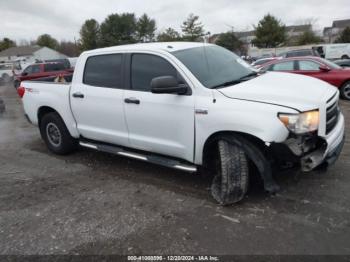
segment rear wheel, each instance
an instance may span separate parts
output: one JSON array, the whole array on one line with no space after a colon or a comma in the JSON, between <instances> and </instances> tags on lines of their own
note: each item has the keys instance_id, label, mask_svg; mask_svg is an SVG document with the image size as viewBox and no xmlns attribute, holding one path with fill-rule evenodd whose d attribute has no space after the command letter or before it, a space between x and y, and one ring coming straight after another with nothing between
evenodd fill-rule
<instances>
[{"instance_id":1,"label":"rear wheel","mask_svg":"<svg viewBox=\"0 0 350 262\"><path fill-rule=\"evenodd\" d=\"M340 89L340 93L342 98L348 100L350 100L350 81L346 81L348 82L344 83Z\"/></svg>"},{"instance_id":2,"label":"rear wheel","mask_svg":"<svg viewBox=\"0 0 350 262\"><path fill-rule=\"evenodd\" d=\"M42 120L41 118L40 129L41 135L47 146L51 152L61 155L65 155L70 153L76 150L78 146L77 140L72 137L60 116L56 113L52 112L54 113L49 113L43 116Z\"/></svg>"},{"instance_id":3,"label":"rear wheel","mask_svg":"<svg viewBox=\"0 0 350 262\"><path fill-rule=\"evenodd\" d=\"M249 171L247 158L243 150L237 142L235 138L228 139L220 139L217 144L217 155L215 165L216 174L212 182L211 191L213 197L219 204L224 205L233 204L242 200L247 192L248 186Z\"/></svg>"}]
</instances>

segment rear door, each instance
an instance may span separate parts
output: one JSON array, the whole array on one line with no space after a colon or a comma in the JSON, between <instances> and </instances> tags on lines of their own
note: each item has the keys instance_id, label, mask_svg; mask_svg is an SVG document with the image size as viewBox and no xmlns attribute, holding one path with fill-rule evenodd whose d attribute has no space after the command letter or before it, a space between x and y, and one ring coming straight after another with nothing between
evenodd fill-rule
<instances>
[{"instance_id":1,"label":"rear door","mask_svg":"<svg viewBox=\"0 0 350 262\"><path fill-rule=\"evenodd\" d=\"M119 53L117 54L106 54L87 57L84 70L82 73L82 79L79 79L73 83L71 93L71 105L73 113L77 123L77 127L81 135L86 138L113 144L125 146L128 146L128 134L124 114L124 106L123 95L124 91L123 72L123 65L124 55Z\"/></svg>"},{"instance_id":2,"label":"rear door","mask_svg":"<svg viewBox=\"0 0 350 262\"><path fill-rule=\"evenodd\" d=\"M178 79L178 83L185 83L184 79L176 68L175 65L164 57L152 54L140 53L128 54L128 68L130 69L127 75L129 89L125 90L125 112L129 133L130 143L133 148L171 156L191 161L193 161L194 149L194 97L190 91L187 95L168 94L155 94L151 92L151 82L153 78L163 76L173 76ZM135 103L130 103L130 101L135 101Z\"/></svg>"}]
</instances>

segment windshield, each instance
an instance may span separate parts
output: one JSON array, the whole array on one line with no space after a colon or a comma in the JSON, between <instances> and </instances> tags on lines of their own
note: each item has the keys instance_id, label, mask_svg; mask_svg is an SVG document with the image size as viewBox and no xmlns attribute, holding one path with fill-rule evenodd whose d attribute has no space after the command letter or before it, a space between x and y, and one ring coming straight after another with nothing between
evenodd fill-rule
<instances>
[{"instance_id":1,"label":"windshield","mask_svg":"<svg viewBox=\"0 0 350 262\"><path fill-rule=\"evenodd\" d=\"M238 81L246 76L255 73L254 69L238 56L224 48L217 46L203 46L204 47L199 47L183 50L172 52L172 54L184 64L206 88L213 88L222 85L226 83Z\"/></svg>"},{"instance_id":2,"label":"windshield","mask_svg":"<svg viewBox=\"0 0 350 262\"><path fill-rule=\"evenodd\" d=\"M321 58L319 58L321 61L332 69L342 69L342 67L328 60Z\"/></svg>"}]
</instances>

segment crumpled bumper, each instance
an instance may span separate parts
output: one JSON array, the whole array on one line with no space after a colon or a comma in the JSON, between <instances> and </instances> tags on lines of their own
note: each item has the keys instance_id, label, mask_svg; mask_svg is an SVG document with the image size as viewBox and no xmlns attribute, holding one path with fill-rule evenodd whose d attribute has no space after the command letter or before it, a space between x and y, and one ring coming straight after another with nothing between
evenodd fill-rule
<instances>
[{"instance_id":1,"label":"crumpled bumper","mask_svg":"<svg viewBox=\"0 0 350 262\"><path fill-rule=\"evenodd\" d=\"M311 171L317 167L324 163L331 165L335 163L339 157L342 151L345 141L345 124L344 117L341 113L339 117L338 123L334 129L325 139L324 145L312 152L308 154L301 159L301 164L302 170L306 172Z\"/></svg>"}]
</instances>

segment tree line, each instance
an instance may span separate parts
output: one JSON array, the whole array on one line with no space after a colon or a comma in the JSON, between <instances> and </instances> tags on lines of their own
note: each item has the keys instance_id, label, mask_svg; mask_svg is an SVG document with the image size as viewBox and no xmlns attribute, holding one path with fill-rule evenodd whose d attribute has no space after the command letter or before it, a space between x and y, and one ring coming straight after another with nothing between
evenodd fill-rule
<instances>
[{"instance_id":1,"label":"tree line","mask_svg":"<svg viewBox=\"0 0 350 262\"><path fill-rule=\"evenodd\" d=\"M77 42L67 41L58 41L49 34L40 35L36 40L26 44L44 46L56 50L69 56L77 56L83 51L104 47L127 44L144 42L167 41L201 41L204 33L204 25L199 21L199 17L191 13L181 26L181 33L170 27L156 36L157 27L155 19L150 18L147 14L143 14L141 17L137 18L134 13L124 13L120 14L116 13L110 15L100 24L94 19L89 19L85 21L80 30L80 38ZM0 43L0 51L16 46L15 41L5 38Z\"/></svg>"},{"instance_id":2,"label":"tree line","mask_svg":"<svg viewBox=\"0 0 350 262\"><path fill-rule=\"evenodd\" d=\"M84 22L79 32L80 36L79 40L74 42L70 41L58 41L49 34L45 34L38 37L37 40L30 42L31 45L35 44L48 47L70 56L77 56L83 51L104 47L134 43L146 42L199 41L203 41L203 37L210 34L205 31L204 26L200 21L199 17L191 13L182 24L180 32L170 27L156 35L157 27L156 20L145 14L137 18L134 13L110 14L101 24L94 19L89 19ZM251 43L260 48L271 48L288 45L289 43L286 27L279 19L267 13L254 28L255 32L255 37ZM217 44L235 52L244 53L245 43L239 40L236 33L233 30L219 35L216 41ZM299 36L295 44L299 45L314 44L320 43L324 41L309 28ZM346 28L335 42L342 43L350 43L350 28ZM0 51L16 45L15 41L5 37L0 43Z\"/></svg>"},{"instance_id":3,"label":"tree line","mask_svg":"<svg viewBox=\"0 0 350 262\"><path fill-rule=\"evenodd\" d=\"M156 35L157 28L155 19L150 18L147 14L143 14L140 18L136 18L133 13L123 13L121 14L111 14L100 24L94 19L86 20L80 31L80 47L82 51L103 47L125 44L145 42L153 42L158 41L162 42L177 41L201 41L205 31L203 24L199 21L199 17L191 13L181 26L182 31L181 33L172 28L169 28L162 32Z\"/></svg>"}]
</instances>

